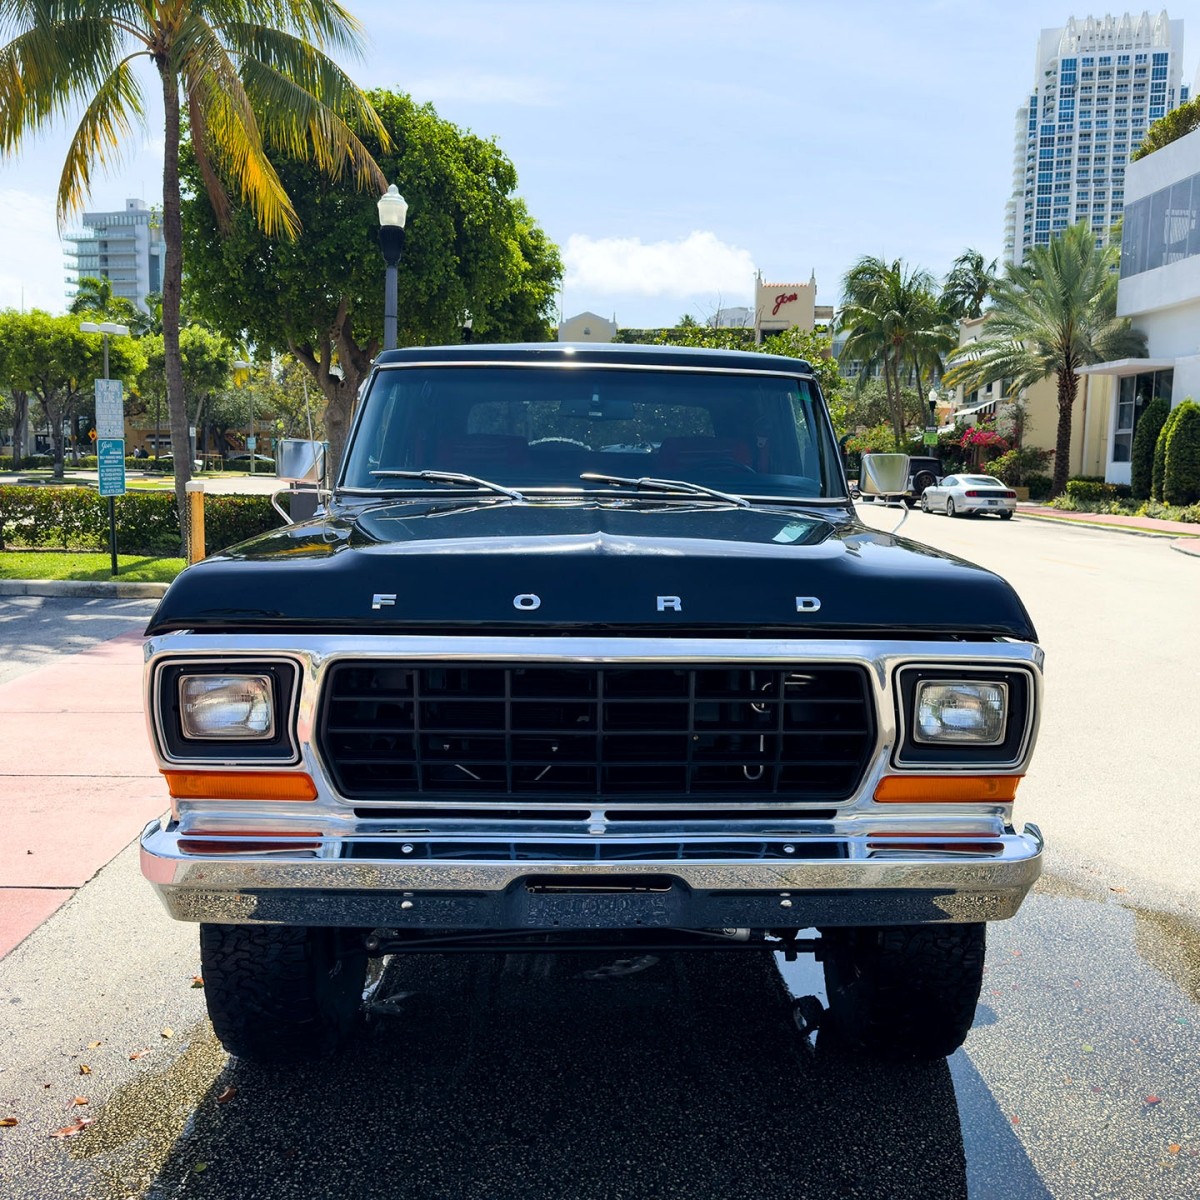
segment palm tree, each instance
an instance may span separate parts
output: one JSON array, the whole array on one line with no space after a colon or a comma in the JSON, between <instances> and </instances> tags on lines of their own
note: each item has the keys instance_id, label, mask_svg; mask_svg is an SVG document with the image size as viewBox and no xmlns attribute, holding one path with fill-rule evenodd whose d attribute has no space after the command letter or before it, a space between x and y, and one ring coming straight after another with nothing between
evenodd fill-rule
<instances>
[{"instance_id":1,"label":"palm tree","mask_svg":"<svg viewBox=\"0 0 1200 1200\"><path fill-rule=\"evenodd\" d=\"M133 303L123 297L114 296L111 281L106 278L93 276L80 276L76 292L68 311L74 315L92 314L123 324L132 325L139 315L139 311Z\"/></svg>"},{"instance_id":2,"label":"palm tree","mask_svg":"<svg viewBox=\"0 0 1200 1200\"><path fill-rule=\"evenodd\" d=\"M838 316L838 327L849 334L839 357L864 365L859 377L860 388L874 369L880 368L883 376L896 446L904 443L906 423L902 388L906 378L915 378L918 393L925 373L936 378L942 371L944 355L958 343L953 323L936 292L934 279L928 272L907 267L902 260L887 261L867 255L853 265L842 283L843 305Z\"/></svg>"},{"instance_id":3,"label":"palm tree","mask_svg":"<svg viewBox=\"0 0 1200 1200\"><path fill-rule=\"evenodd\" d=\"M945 382L971 390L996 379L1011 378L1013 390L1020 391L1054 374L1057 378L1058 416L1052 495L1064 492L1068 474L1072 414L1079 383L1078 368L1117 358L1145 356L1146 337L1132 328L1129 319L1116 317L1118 247L1097 247L1095 235L1084 221L1053 238L1049 245L1033 247L1022 266L1007 266L1005 276L996 286L984 336L954 352Z\"/></svg>"},{"instance_id":4,"label":"palm tree","mask_svg":"<svg viewBox=\"0 0 1200 1200\"><path fill-rule=\"evenodd\" d=\"M943 301L956 320L977 319L982 315L984 303L992 293L998 280L996 259L987 262L981 252L968 248L955 259L944 285L942 295Z\"/></svg>"},{"instance_id":5,"label":"palm tree","mask_svg":"<svg viewBox=\"0 0 1200 1200\"><path fill-rule=\"evenodd\" d=\"M78 104L85 110L67 151L56 199L59 226L87 200L94 166L107 167L129 140L132 124L145 121L145 95L135 70L137 59L147 58L157 76L164 102L163 232L165 247L162 312L166 376L178 506L186 530L185 484L190 475L188 428L179 344L182 249L179 173L180 126L185 118L206 189L221 220L231 209L224 182L249 203L265 231L293 236L299 231L295 211L266 153L269 147L312 160L333 176L350 167L360 187L386 187L380 170L347 121L354 120L387 143L387 136L365 96L324 50L360 51L360 26L336 0L141 0L0 0L0 25L11 37L0 49L0 157L17 153L24 141Z\"/></svg>"}]
</instances>

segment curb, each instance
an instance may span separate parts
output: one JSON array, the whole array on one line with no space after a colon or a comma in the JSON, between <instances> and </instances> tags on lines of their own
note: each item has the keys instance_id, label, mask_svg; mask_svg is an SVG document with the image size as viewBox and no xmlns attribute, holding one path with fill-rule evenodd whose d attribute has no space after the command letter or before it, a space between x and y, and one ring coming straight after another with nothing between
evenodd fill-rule
<instances>
[{"instance_id":1,"label":"curb","mask_svg":"<svg viewBox=\"0 0 1200 1200\"><path fill-rule=\"evenodd\" d=\"M1135 527L1104 522L1091 521L1071 516L1054 516L1042 513L1032 513L1018 508L1016 515L1024 518L1068 525L1079 526L1089 529L1109 531L1122 534L1155 538L1175 539L1184 543L1194 540L1200 543L1200 532L1193 536L1179 533L1173 530L1161 530L1148 527Z\"/></svg>"},{"instance_id":2,"label":"curb","mask_svg":"<svg viewBox=\"0 0 1200 1200\"><path fill-rule=\"evenodd\" d=\"M1178 552L1194 557L1200 558L1200 539L1190 538L1184 538L1172 542L1169 547Z\"/></svg>"},{"instance_id":3,"label":"curb","mask_svg":"<svg viewBox=\"0 0 1200 1200\"><path fill-rule=\"evenodd\" d=\"M159 598L165 594L168 585L164 583L142 582L56 580L0 580L0 596L22 596L135 599Z\"/></svg>"}]
</instances>

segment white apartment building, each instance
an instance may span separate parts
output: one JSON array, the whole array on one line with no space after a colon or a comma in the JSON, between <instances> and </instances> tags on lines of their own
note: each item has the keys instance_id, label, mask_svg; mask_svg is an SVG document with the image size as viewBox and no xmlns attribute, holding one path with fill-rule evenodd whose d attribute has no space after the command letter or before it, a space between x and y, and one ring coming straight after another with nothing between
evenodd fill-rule
<instances>
[{"instance_id":1,"label":"white apartment building","mask_svg":"<svg viewBox=\"0 0 1200 1200\"><path fill-rule=\"evenodd\" d=\"M123 210L115 212L84 212L82 230L66 235L67 297L73 299L80 278L87 276L108 279L114 296L123 298L144 309L148 293L161 292L165 251L160 215L139 199L127 199Z\"/></svg>"},{"instance_id":2,"label":"white apartment building","mask_svg":"<svg viewBox=\"0 0 1200 1200\"><path fill-rule=\"evenodd\" d=\"M1053 235L1082 220L1087 220L1102 241L1125 207L1125 170L1129 155L1141 142L1150 124L1189 99L1189 88L1182 83L1183 20L1170 20L1165 9L1154 18L1147 12L1078 20L1073 17L1061 28L1043 29L1039 39L1033 85L1028 100L1018 109L1013 168L1013 190L1005 212L1004 260L1019 264L1032 246L1048 244Z\"/></svg>"},{"instance_id":3,"label":"white apartment building","mask_svg":"<svg viewBox=\"0 0 1200 1200\"><path fill-rule=\"evenodd\" d=\"M1168 398L1173 408L1187 398L1200 399L1200 129L1129 165L1117 311L1147 336L1147 358L1111 361L1086 368L1079 373L1089 377L1089 390L1108 385L1108 404L1103 408L1105 445L1103 463L1105 478L1114 483L1130 483L1130 458L1134 431L1148 404L1156 397Z\"/></svg>"}]
</instances>

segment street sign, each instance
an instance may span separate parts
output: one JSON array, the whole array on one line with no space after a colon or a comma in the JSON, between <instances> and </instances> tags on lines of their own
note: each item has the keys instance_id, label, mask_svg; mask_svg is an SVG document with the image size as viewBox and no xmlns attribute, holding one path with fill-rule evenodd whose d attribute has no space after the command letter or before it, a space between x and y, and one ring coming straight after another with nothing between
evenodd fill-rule
<instances>
[{"instance_id":1,"label":"street sign","mask_svg":"<svg viewBox=\"0 0 1200 1200\"><path fill-rule=\"evenodd\" d=\"M252 435L247 437L246 442L247 450L252 452L256 450L257 442L257 438Z\"/></svg>"},{"instance_id":2,"label":"street sign","mask_svg":"<svg viewBox=\"0 0 1200 1200\"><path fill-rule=\"evenodd\" d=\"M929 446L938 446L938 434L934 431L926 431L924 434L924 445Z\"/></svg>"},{"instance_id":3,"label":"street sign","mask_svg":"<svg viewBox=\"0 0 1200 1200\"><path fill-rule=\"evenodd\" d=\"M95 379L96 434L99 440L124 438L123 388L121 380L105 379Z\"/></svg>"},{"instance_id":4,"label":"street sign","mask_svg":"<svg viewBox=\"0 0 1200 1200\"><path fill-rule=\"evenodd\" d=\"M114 497L126 494L125 458L125 438L114 438L100 437L97 442L99 478L99 496L104 497Z\"/></svg>"}]
</instances>

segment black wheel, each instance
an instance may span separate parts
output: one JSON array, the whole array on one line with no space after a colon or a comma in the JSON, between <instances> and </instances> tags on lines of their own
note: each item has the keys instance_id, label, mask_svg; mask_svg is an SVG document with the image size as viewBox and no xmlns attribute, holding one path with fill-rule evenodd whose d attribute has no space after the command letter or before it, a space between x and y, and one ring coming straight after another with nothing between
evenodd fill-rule
<instances>
[{"instance_id":1,"label":"black wheel","mask_svg":"<svg viewBox=\"0 0 1200 1200\"><path fill-rule=\"evenodd\" d=\"M320 1058L332 1053L347 1039L357 1020L366 972L367 958L361 935L352 930L264 925L200 925L201 961L208 1012L217 1036L229 1053L255 1063L294 1063Z\"/></svg>"},{"instance_id":2,"label":"black wheel","mask_svg":"<svg viewBox=\"0 0 1200 1200\"><path fill-rule=\"evenodd\" d=\"M1004 511L999 514L1002 520L1010 520L1014 514L1011 511Z\"/></svg>"},{"instance_id":3,"label":"black wheel","mask_svg":"<svg viewBox=\"0 0 1200 1200\"><path fill-rule=\"evenodd\" d=\"M951 498L947 498L945 511L948 517L953 518L957 515L953 499Z\"/></svg>"},{"instance_id":4,"label":"black wheel","mask_svg":"<svg viewBox=\"0 0 1200 1200\"><path fill-rule=\"evenodd\" d=\"M971 1026L981 986L985 949L985 924L975 923L824 930L824 969L829 1005L827 1024L839 1043L878 1057L929 1060L945 1057L962 1045Z\"/></svg>"}]
</instances>

